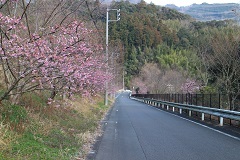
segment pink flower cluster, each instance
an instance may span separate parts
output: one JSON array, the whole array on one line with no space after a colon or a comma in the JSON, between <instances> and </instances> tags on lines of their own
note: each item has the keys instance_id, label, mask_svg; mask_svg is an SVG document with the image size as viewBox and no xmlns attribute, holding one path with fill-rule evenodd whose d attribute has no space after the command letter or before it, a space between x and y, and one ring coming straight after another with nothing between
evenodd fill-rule
<instances>
[{"instance_id":1,"label":"pink flower cluster","mask_svg":"<svg viewBox=\"0 0 240 160\"><path fill-rule=\"evenodd\" d=\"M193 80L187 79L185 83L183 85L182 83L181 89L183 93L190 93L190 94L194 93L200 89L200 87L195 80Z\"/></svg>"},{"instance_id":2,"label":"pink flower cluster","mask_svg":"<svg viewBox=\"0 0 240 160\"><path fill-rule=\"evenodd\" d=\"M138 93L141 94L147 94L148 89L146 85L140 78L136 78L134 82L135 86L134 85L133 93L136 94L136 90L138 87Z\"/></svg>"},{"instance_id":3,"label":"pink flower cluster","mask_svg":"<svg viewBox=\"0 0 240 160\"><path fill-rule=\"evenodd\" d=\"M27 28L20 22L18 18L12 18L8 16L3 16L0 12L1 36L0 55L1 61L15 80L12 85L17 85L8 88L18 90L21 86L21 92L45 89L48 90L53 90L57 92L71 94L76 92L88 95L99 91L103 89L105 81L111 76L106 74L105 73L105 64L103 54L101 53L103 48L93 39L94 35L94 31L89 29L82 23L75 21L69 24L60 26L56 26L46 29L52 31L49 33L45 33L41 35L35 34L28 36L23 33L27 33Z\"/></svg>"}]
</instances>

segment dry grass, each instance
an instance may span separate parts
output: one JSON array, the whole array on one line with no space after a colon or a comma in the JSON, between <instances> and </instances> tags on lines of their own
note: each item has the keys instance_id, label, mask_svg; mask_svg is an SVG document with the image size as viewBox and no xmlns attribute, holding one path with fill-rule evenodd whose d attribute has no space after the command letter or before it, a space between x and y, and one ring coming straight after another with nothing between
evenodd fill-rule
<instances>
[{"instance_id":1,"label":"dry grass","mask_svg":"<svg viewBox=\"0 0 240 160\"><path fill-rule=\"evenodd\" d=\"M81 139L83 143L83 145L80 151L78 156L73 159L78 160L85 160L89 152L92 151L92 147L96 141L95 141L98 137L102 136L102 131L100 123L99 123L98 123L97 127L96 127L94 132L86 131L88 132L81 133L77 135L79 139ZM103 101L103 99L101 96L97 96L93 98L95 99L85 99L79 98L74 101L71 103L74 108L80 112L86 115L95 116L90 114L94 113L94 111L93 110L100 107L104 104L98 103ZM99 110L101 116L99 117L98 118L98 122L99 122L105 117L108 111L109 107L104 106L107 108L101 108L103 109ZM110 101L110 107L113 102L114 101Z\"/></svg>"},{"instance_id":2,"label":"dry grass","mask_svg":"<svg viewBox=\"0 0 240 160\"><path fill-rule=\"evenodd\" d=\"M15 140L17 138L17 134L15 134L10 130L10 126L6 124L3 124L1 121L0 126L0 151L4 150L8 150L10 147L11 142Z\"/></svg>"},{"instance_id":3,"label":"dry grass","mask_svg":"<svg viewBox=\"0 0 240 160\"><path fill-rule=\"evenodd\" d=\"M55 121L48 119L44 118L39 114L41 113L35 114L31 112L29 112L28 115L30 120L28 125L28 129L34 134L48 135L53 128L60 125L59 124L59 123Z\"/></svg>"},{"instance_id":4,"label":"dry grass","mask_svg":"<svg viewBox=\"0 0 240 160\"><path fill-rule=\"evenodd\" d=\"M23 132L19 133L15 130L11 130L11 125L6 125L9 123L0 123L0 159L13 159L17 158L32 159L41 152L41 155L46 159L52 158L63 159L68 159L69 155L73 159L81 160L85 159L87 154L91 151L91 146L95 143L95 139L101 135L100 121L107 111L108 107L103 105L103 97L97 96L90 98L83 98L80 96L76 96L74 100L63 100L59 99L54 102L50 106L46 104L46 94L42 95L44 93L37 93L33 94L26 94L22 97L21 102L22 110L25 110L27 119L22 123L24 130ZM32 150L28 147L34 145L38 149ZM10 147L14 146L14 150ZM47 150L43 148L48 148Z\"/></svg>"},{"instance_id":5,"label":"dry grass","mask_svg":"<svg viewBox=\"0 0 240 160\"><path fill-rule=\"evenodd\" d=\"M3 125L3 123L0 123L0 145L0 149L3 149L1 147L4 146L8 145L7 144L5 141L4 136L5 138L6 132L6 125Z\"/></svg>"},{"instance_id":6,"label":"dry grass","mask_svg":"<svg viewBox=\"0 0 240 160\"><path fill-rule=\"evenodd\" d=\"M90 98L83 98L80 96L76 96L74 100L68 100L69 106L80 113L84 114L82 115L87 115L91 113L93 109L95 109L99 107L98 104L99 100L100 102L102 97L98 96L97 96Z\"/></svg>"}]
</instances>

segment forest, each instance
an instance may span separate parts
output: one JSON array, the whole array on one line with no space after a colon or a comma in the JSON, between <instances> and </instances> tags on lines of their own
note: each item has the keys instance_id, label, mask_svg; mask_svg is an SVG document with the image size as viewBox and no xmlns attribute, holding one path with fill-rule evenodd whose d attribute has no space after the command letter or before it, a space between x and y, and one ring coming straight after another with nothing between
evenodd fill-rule
<instances>
[{"instance_id":1,"label":"forest","mask_svg":"<svg viewBox=\"0 0 240 160\"><path fill-rule=\"evenodd\" d=\"M169 93L168 85L173 86L170 92L175 93L189 92L183 89L184 85L190 81L194 82L197 89L195 92L210 93L218 93L233 94L236 98L240 92L240 72L239 33L240 29L238 24L232 20L199 22L188 16L168 8L157 6L153 4L148 4L143 1L137 4L132 4L126 1L122 2L113 2L111 8L121 8L121 20L117 23L111 23L110 26L111 29L110 36L111 41L121 41L124 47L124 69L126 74L125 78L126 86L130 89L137 89L141 93Z\"/></svg>"},{"instance_id":2,"label":"forest","mask_svg":"<svg viewBox=\"0 0 240 160\"><path fill-rule=\"evenodd\" d=\"M239 24L231 20L199 22L188 15L180 13L172 9L149 4L142 0L137 4L132 4L128 1L113 1L109 4L105 4L98 0L0 0L0 111L0 159L36 159L40 157L44 159L72 159L86 156L86 143L90 142L92 135L98 127L98 123L110 107L102 104L106 81L109 85L109 93L113 93L121 89L128 89L136 93L222 93L230 96L232 101L236 100L240 93L240 29ZM109 53L107 58L105 54L105 45L106 14L107 8L120 9L120 21L110 21L109 26ZM116 18L116 12L112 10L109 18L113 20Z\"/></svg>"}]
</instances>

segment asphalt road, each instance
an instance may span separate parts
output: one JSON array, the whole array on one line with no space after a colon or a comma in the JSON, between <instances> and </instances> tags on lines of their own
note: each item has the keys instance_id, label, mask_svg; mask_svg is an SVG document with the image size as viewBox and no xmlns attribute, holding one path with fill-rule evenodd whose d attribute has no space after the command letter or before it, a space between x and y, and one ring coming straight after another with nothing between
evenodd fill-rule
<instances>
[{"instance_id":1,"label":"asphalt road","mask_svg":"<svg viewBox=\"0 0 240 160\"><path fill-rule=\"evenodd\" d=\"M240 160L240 140L233 138L210 129L165 112L136 101L129 99L128 94L124 93L119 96L116 100L115 106L113 108L108 121L106 122L106 126L104 134L100 143L98 149L95 159L98 160Z\"/></svg>"}]
</instances>

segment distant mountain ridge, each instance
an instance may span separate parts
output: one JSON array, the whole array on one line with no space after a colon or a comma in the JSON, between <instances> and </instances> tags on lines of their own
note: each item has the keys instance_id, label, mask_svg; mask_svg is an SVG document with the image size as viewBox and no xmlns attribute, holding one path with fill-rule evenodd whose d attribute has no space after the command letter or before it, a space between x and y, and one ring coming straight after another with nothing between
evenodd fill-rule
<instances>
[{"instance_id":1,"label":"distant mountain ridge","mask_svg":"<svg viewBox=\"0 0 240 160\"><path fill-rule=\"evenodd\" d=\"M187 14L191 16L197 20L202 21L221 20L232 19L236 20L238 18L237 15L239 16L240 8L239 4L235 3L222 3L213 4L204 3L200 4L193 4L189 6L179 7L173 4L169 4L164 7L166 7L177 10L178 11L182 13Z\"/></svg>"},{"instance_id":2,"label":"distant mountain ridge","mask_svg":"<svg viewBox=\"0 0 240 160\"><path fill-rule=\"evenodd\" d=\"M222 20L231 19L240 21L240 5L236 3L217 3L213 4L204 3L200 4L193 4L189 6L183 6L179 7L173 4L169 4L161 7L165 7L177 10L179 12L189 15L195 19L199 21L203 21ZM115 0L117 2L124 1L128 1L129 3L136 4L141 2L141 0ZM106 0L103 2L108 3L110 3L114 0Z\"/></svg>"},{"instance_id":3,"label":"distant mountain ridge","mask_svg":"<svg viewBox=\"0 0 240 160\"><path fill-rule=\"evenodd\" d=\"M140 0L104 0L103 3L111 3L113 1L119 2L122 1L127 1L131 3L136 4L142 1Z\"/></svg>"}]
</instances>

